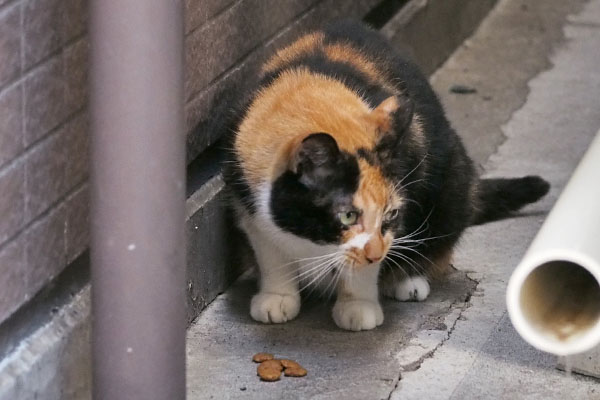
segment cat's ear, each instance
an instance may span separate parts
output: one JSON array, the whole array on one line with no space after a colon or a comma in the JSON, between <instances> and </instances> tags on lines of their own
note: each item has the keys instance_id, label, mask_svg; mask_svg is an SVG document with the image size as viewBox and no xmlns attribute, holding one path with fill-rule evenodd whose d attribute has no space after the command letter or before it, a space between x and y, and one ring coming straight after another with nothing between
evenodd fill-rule
<instances>
[{"instance_id":1,"label":"cat's ear","mask_svg":"<svg viewBox=\"0 0 600 400\"><path fill-rule=\"evenodd\" d=\"M315 133L306 137L299 145L294 155L292 162L292 170L298 174L300 182L310 188L316 187L326 183L327 179L335 172L335 167L340 156L340 152L336 141L331 135L324 133Z\"/></svg>"},{"instance_id":2,"label":"cat's ear","mask_svg":"<svg viewBox=\"0 0 600 400\"><path fill-rule=\"evenodd\" d=\"M401 133L408 128L412 121L414 110L414 104L407 96L401 95L399 96L391 96L382 101L371 113L371 115L378 129L382 134L394 131L396 133Z\"/></svg>"}]
</instances>

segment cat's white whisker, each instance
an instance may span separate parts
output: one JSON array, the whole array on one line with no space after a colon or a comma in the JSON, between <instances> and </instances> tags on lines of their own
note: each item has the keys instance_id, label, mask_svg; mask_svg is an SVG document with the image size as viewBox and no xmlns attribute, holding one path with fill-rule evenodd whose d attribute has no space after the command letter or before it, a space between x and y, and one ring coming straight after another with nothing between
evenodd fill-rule
<instances>
[{"instance_id":1,"label":"cat's white whisker","mask_svg":"<svg viewBox=\"0 0 600 400\"><path fill-rule=\"evenodd\" d=\"M421 182L425 182L428 180L424 179L419 179L412 181L400 187L399 190L404 189L413 184Z\"/></svg>"},{"instance_id":2,"label":"cat's white whisker","mask_svg":"<svg viewBox=\"0 0 600 400\"><path fill-rule=\"evenodd\" d=\"M298 282L312 276L314 274L318 274L320 270L331 263L333 259L333 256L332 259L320 260L320 262L314 265L307 269L300 271L297 269L292 270L292 271L284 276L284 278L293 275L291 278L283 282L286 284L294 282Z\"/></svg>"},{"instance_id":3,"label":"cat's white whisker","mask_svg":"<svg viewBox=\"0 0 600 400\"><path fill-rule=\"evenodd\" d=\"M321 260L317 260L311 263L303 265L299 268L295 269L295 272L297 272L297 277L301 277L317 269L318 269L334 260L335 256L332 256L332 257Z\"/></svg>"},{"instance_id":4,"label":"cat's white whisker","mask_svg":"<svg viewBox=\"0 0 600 400\"><path fill-rule=\"evenodd\" d=\"M402 246L394 246L389 250L390 254L396 255L401 257L405 257L407 259L413 261L411 262L416 262L413 258L406 254L402 253L402 250L409 250L415 252L417 252L413 249Z\"/></svg>"},{"instance_id":5,"label":"cat's white whisker","mask_svg":"<svg viewBox=\"0 0 600 400\"><path fill-rule=\"evenodd\" d=\"M300 292L311 286L315 283L315 287L323 278L323 277L327 275L335 265L335 263L331 262L327 267L323 268L323 270L317 273L315 277L309 282L300 288Z\"/></svg>"},{"instance_id":6,"label":"cat's white whisker","mask_svg":"<svg viewBox=\"0 0 600 400\"><path fill-rule=\"evenodd\" d=\"M340 264L339 268L337 270L333 280L333 285L331 290L329 294L329 299L331 299L331 298L336 291L337 287L338 289L339 282L344 272L344 268L345 268L343 264Z\"/></svg>"},{"instance_id":7,"label":"cat's white whisker","mask_svg":"<svg viewBox=\"0 0 600 400\"><path fill-rule=\"evenodd\" d=\"M419 235L427 230L427 228L426 227L418 231L416 230L409 234L402 237L396 238L395 237L394 241L409 240L414 237Z\"/></svg>"},{"instance_id":8,"label":"cat's white whisker","mask_svg":"<svg viewBox=\"0 0 600 400\"><path fill-rule=\"evenodd\" d=\"M339 254L341 252L337 251L336 252L330 253L323 255L312 257L301 258L295 259L287 263L280 265L279 268L282 268L288 266L292 264L297 263L303 267L307 267L328 257L331 257ZM305 261L309 261L310 260L314 260L309 263L305 264L300 264Z\"/></svg>"},{"instance_id":9,"label":"cat's white whisker","mask_svg":"<svg viewBox=\"0 0 600 400\"><path fill-rule=\"evenodd\" d=\"M411 202L417 205L421 210L423 209L420 203L415 200L405 197L401 199L404 201Z\"/></svg>"},{"instance_id":10,"label":"cat's white whisker","mask_svg":"<svg viewBox=\"0 0 600 400\"><path fill-rule=\"evenodd\" d=\"M427 257L420 252L412 248L401 246L400 249L405 250L411 251L415 253L423 258L428 261L431 265L436 266L437 264Z\"/></svg>"},{"instance_id":11,"label":"cat's white whisker","mask_svg":"<svg viewBox=\"0 0 600 400\"><path fill-rule=\"evenodd\" d=\"M393 278L394 281L398 281L397 277L396 276L396 272L395 268L389 268L390 272L391 271ZM391 259L390 261L392 261Z\"/></svg>"},{"instance_id":12,"label":"cat's white whisker","mask_svg":"<svg viewBox=\"0 0 600 400\"><path fill-rule=\"evenodd\" d=\"M415 243L420 244L427 241L442 238L447 237L452 235L452 233L448 233L448 234L441 235L429 237L421 239L407 239L405 240L401 238L395 239L393 241L394 244Z\"/></svg>"},{"instance_id":13,"label":"cat's white whisker","mask_svg":"<svg viewBox=\"0 0 600 400\"><path fill-rule=\"evenodd\" d=\"M411 238L417 235L426 231L427 229L426 225L428 224L428 221L432 214L434 210L434 206L424 220L414 231L406 235L399 238L394 239L394 240L407 239Z\"/></svg>"},{"instance_id":14,"label":"cat's white whisker","mask_svg":"<svg viewBox=\"0 0 600 400\"><path fill-rule=\"evenodd\" d=\"M312 287L310 291L307 295L310 296L325 278L326 276L330 275L331 272L334 272L334 276L335 276L335 272L339 265L341 259L337 259L332 262L331 267L327 269L327 271L323 273L317 281L308 284ZM321 290L324 295L327 291L333 280L331 277L330 281L325 290Z\"/></svg>"},{"instance_id":15,"label":"cat's white whisker","mask_svg":"<svg viewBox=\"0 0 600 400\"><path fill-rule=\"evenodd\" d=\"M335 291L336 283L335 285L336 278L341 272L344 267L342 262L343 258L340 257L336 262L335 266L334 267L334 274L329 283L323 291L324 295L325 294L329 291L329 288L333 285L332 293L334 289ZM329 296L330 298L331 296L331 292Z\"/></svg>"},{"instance_id":16,"label":"cat's white whisker","mask_svg":"<svg viewBox=\"0 0 600 400\"><path fill-rule=\"evenodd\" d=\"M391 258L388 257L387 260L388 260L395 264L399 269L403 271L403 273L407 274L408 275L405 269L397 262ZM392 270L393 272L393 269Z\"/></svg>"},{"instance_id":17,"label":"cat's white whisker","mask_svg":"<svg viewBox=\"0 0 600 400\"><path fill-rule=\"evenodd\" d=\"M394 241L392 242L392 246L405 245L406 247L410 247L414 248L419 246L420 244L421 246L421 241L415 240L402 240L400 241Z\"/></svg>"},{"instance_id":18,"label":"cat's white whisker","mask_svg":"<svg viewBox=\"0 0 600 400\"><path fill-rule=\"evenodd\" d=\"M409 177L412 173L416 171L419 167L425 160L429 155L429 153L426 153L418 164L406 175L395 185L394 190L396 190L401 185L403 181Z\"/></svg>"},{"instance_id":19,"label":"cat's white whisker","mask_svg":"<svg viewBox=\"0 0 600 400\"><path fill-rule=\"evenodd\" d=\"M420 266L417 262L407 255L395 251L391 251L387 253L399 258L404 261L415 270L418 272L424 270L422 266Z\"/></svg>"},{"instance_id":20,"label":"cat's white whisker","mask_svg":"<svg viewBox=\"0 0 600 400\"><path fill-rule=\"evenodd\" d=\"M425 274L425 271L426 272L424 268L409 257L402 255L394 255L396 256L393 256L398 258L402 261L416 273L420 275L421 274ZM404 273L408 274L404 268L402 268ZM395 261L391 258L390 259L391 261Z\"/></svg>"},{"instance_id":21,"label":"cat's white whisker","mask_svg":"<svg viewBox=\"0 0 600 400\"><path fill-rule=\"evenodd\" d=\"M341 254L341 252L340 251L337 251L323 255L311 257L301 258L294 260L294 262L301 262L311 260L321 259L327 257Z\"/></svg>"}]
</instances>

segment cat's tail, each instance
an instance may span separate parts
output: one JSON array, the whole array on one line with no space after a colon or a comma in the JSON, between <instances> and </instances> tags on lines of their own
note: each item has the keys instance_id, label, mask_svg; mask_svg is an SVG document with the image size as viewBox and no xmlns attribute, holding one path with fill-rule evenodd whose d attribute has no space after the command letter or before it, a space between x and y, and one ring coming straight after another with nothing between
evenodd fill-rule
<instances>
[{"instance_id":1,"label":"cat's tail","mask_svg":"<svg viewBox=\"0 0 600 400\"><path fill-rule=\"evenodd\" d=\"M518 210L527 204L532 203L538 200L548 193L550 186L548 182L538 176L527 176L519 178L507 178L485 179L480 180L477 188L475 213L471 224L475 225L502 219L510 216L512 212Z\"/></svg>"}]
</instances>

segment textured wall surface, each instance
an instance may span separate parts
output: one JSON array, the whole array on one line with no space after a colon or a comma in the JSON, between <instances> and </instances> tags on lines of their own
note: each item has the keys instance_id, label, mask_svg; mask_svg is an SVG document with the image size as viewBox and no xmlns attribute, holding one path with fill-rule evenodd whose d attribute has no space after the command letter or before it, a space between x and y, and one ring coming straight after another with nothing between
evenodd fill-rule
<instances>
[{"instance_id":1,"label":"textured wall surface","mask_svg":"<svg viewBox=\"0 0 600 400\"><path fill-rule=\"evenodd\" d=\"M85 33L86 19L84 0L30 0L6 1L0 2L0 291L0 323L38 291L84 250L88 241L87 216L88 212L87 169L88 140L86 107L87 97L87 62L89 47Z\"/></svg>"}]
</instances>

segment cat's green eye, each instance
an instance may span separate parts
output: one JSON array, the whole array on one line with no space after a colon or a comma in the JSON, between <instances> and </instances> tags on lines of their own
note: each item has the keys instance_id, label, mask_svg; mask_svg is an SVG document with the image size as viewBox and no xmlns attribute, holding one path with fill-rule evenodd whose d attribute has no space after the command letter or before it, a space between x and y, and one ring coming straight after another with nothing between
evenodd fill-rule
<instances>
[{"instance_id":1,"label":"cat's green eye","mask_svg":"<svg viewBox=\"0 0 600 400\"><path fill-rule=\"evenodd\" d=\"M338 213L338 217L341 223L346 226L350 226L355 224L357 222L358 218L358 213L355 211L349 211L345 212L342 212Z\"/></svg>"},{"instance_id":2,"label":"cat's green eye","mask_svg":"<svg viewBox=\"0 0 600 400\"><path fill-rule=\"evenodd\" d=\"M395 219L398 217L399 213L399 209L394 209L392 210L391 210L387 213L386 213L384 218L386 221L390 221Z\"/></svg>"}]
</instances>

